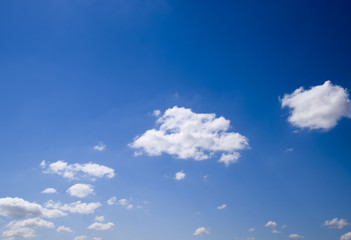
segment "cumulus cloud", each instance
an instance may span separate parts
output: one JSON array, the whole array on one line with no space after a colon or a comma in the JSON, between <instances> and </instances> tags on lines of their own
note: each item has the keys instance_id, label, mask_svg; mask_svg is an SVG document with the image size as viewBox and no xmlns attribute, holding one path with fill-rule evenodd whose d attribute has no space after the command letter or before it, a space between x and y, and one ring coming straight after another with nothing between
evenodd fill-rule
<instances>
[{"instance_id":1,"label":"cumulus cloud","mask_svg":"<svg viewBox=\"0 0 351 240\"><path fill-rule=\"evenodd\" d=\"M70 187L66 192L70 194L70 196L72 196L80 198L84 198L91 194L93 194L94 190L93 186L89 184L76 184Z\"/></svg>"},{"instance_id":2,"label":"cumulus cloud","mask_svg":"<svg viewBox=\"0 0 351 240\"><path fill-rule=\"evenodd\" d=\"M78 179L82 177L89 178L93 180L96 178L101 178L105 177L108 178L113 178L115 175L114 169L101 165L89 162L90 163L80 164L76 163L70 164L64 161L60 160L59 161L52 163L47 166L47 164L41 164L45 170L44 173L51 174L56 174L68 179Z\"/></svg>"},{"instance_id":3,"label":"cumulus cloud","mask_svg":"<svg viewBox=\"0 0 351 240\"><path fill-rule=\"evenodd\" d=\"M227 207L227 205L225 204L223 204L219 206L216 208L219 210L221 210Z\"/></svg>"},{"instance_id":4,"label":"cumulus cloud","mask_svg":"<svg viewBox=\"0 0 351 240\"><path fill-rule=\"evenodd\" d=\"M329 228L336 228L341 229L348 225L350 225L350 224L346 219L342 219L334 218L335 219L325 221L323 225L323 226L327 226Z\"/></svg>"},{"instance_id":5,"label":"cumulus cloud","mask_svg":"<svg viewBox=\"0 0 351 240\"><path fill-rule=\"evenodd\" d=\"M66 215L66 213L56 209L47 209L36 203L32 203L24 200L24 199L18 197L14 198L7 197L5 198L0 198L0 215L6 217L18 219L23 218L28 218L43 217L52 218L61 217Z\"/></svg>"},{"instance_id":6,"label":"cumulus cloud","mask_svg":"<svg viewBox=\"0 0 351 240\"><path fill-rule=\"evenodd\" d=\"M107 200L107 204L110 205L115 205L117 202L117 198L114 196L112 197Z\"/></svg>"},{"instance_id":7,"label":"cumulus cloud","mask_svg":"<svg viewBox=\"0 0 351 240\"><path fill-rule=\"evenodd\" d=\"M273 228L277 227L277 223L274 221L268 221L265 225L265 227L272 227Z\"/></svg>"},{"instance_id":8,"label":"cumulus cloud","mask_svg":"<svg viewBox=\"0 0 351 240\"><path fill-rule=\"evenodd\" d=\"M345 233L345 234L341 236L340 240L351 240L351 232L347 232L349 233Z\"/></svg>"},{"instance_id":9,"label":"cumulus cloud","mask_svg":"<svg viewBox=\"0 0 351 240\"><path fill-rule=\"evenodd\" d=\"M101 142L100 141L97 145L93 146L93 150L95 151L99 151L100 152L106 150L106 145L105 145Z\"/></svg>"},{"instance_id":10,"label":"cumulus cloud","mask_svg":"<svg viewBox=\"0 0 351 240\"><path fill-rule=\"evenodd\" d=\"M130 200L128 200L124 198L122 199L121 199L117 202L126 209L129 210L133 208L134 207L133 204L130 203Z\"/></svg>"},{"instance_id":11,"label":"cumulus cloud","mask_svg":"<svg viewBox=\"0 0 351 240\"><path fill-rule=\"evenodd\" d=\"M68 204L62 204L59 202L50 201L44 205L48 208L56 209L67 212L81 214L91 214L95 212L95 210L101 206L102 205L98 202L85 203L80 201L78 201Z\"/></svg>"},{"instance_id":12,"label":"cumulus cloud","mask_svg":"<svg viewBox=\"0 0 351 240\"><path fill-rule=\"evenodd\" d=\"M19 238L33 238L36 236L35 231L33 228L55 228L54 223L47 221L44 220L37 217L38 218L26 219L27 220L12 221L4 227L7 229L2 233L3 238L4 237L11 238L21 237Z\"/></svg>"},{"instance_id":13,"label":"cumulus cloud","mask_svg":"<svg viewBox=\"0 0 351 240\"><path fill-rule=\"evenodd\" d=\"M281 232L275 229L274 230L273 228L272 233L276 234L281 233Z\"/></svg>"},{"instance_id":14,"label":"cumulus cloud","mask_svg":"<svg viewBox=\"0 0 351 240\"><path fill-rule=\"evenodd\" d=\"M185 179L186 175L182 169L181 171L177 172L176 173L174 179L180 181L178 180L182 180Z\"/></svg>"},{"instance_id":15,"label":"cumulus cloud","mask_svg":"<svg viewBox=\"0 0 351 240\"><path fill-rule=\"evenodd\" d=\"M112 229L114 226L115 225L111 222L107 223L104 223L96 222L94 223L89 226L88 225L88 229L91 229L99 231L103 231Z\"/></svg>"},{"instance_id":16,"label":"cumulus cloud","mask_svg":"<svg viewBox=\"0 0 351 240\"><path fill-rule=\"evenodd\" d=\"M81 236L77 236L73 239L76 240L85 240L87 237L84 235L79 235Z\"/></svg>"},{"instance_id":17,"label":"cumulus cloud","mask_svg":"<svg viewBox=\"0 0 351 240\"><path fill-rule=\"evenodd\" d=\"M54 188L47 188L43 190L42 193L45 194L50 194L57 193L56 189Z\"/></svg>"},{"instance_id":18,"label":"cumulus cloud","mask_svg":"<svg viewBox=\"0 0 351 240\"><path fill-rule=\"evenodd\" d=\"M228 164L235 162L239 156L237 151L249 148L248 139L239 133L229 132L230 125L230 121L222 117L216 118L216 114L200 114L194 113L191 109L181 108L176 106L166 110L163 115L159 116L156 122L160 128L147 130L144 134L135 138L133 142L128 145L132 148L137 149L137 155L141 153L145 153L150 156L158 156L165 153L181 159L189 159L202 160L211 158L217 153L222 153L221 162Z\"/></svg>"},{"instance_id":19,"label":"cumulus cloud","mask_svg":"<svg viewBox=\"0 0 351 240\"><path fill-rule=\"evenodd\" d=\"M315 86L308 90L305 90L302 86L290 94L285 94L281 102L282 107L288 107L291 109L288 121L293 125L300 128L317 129L328 130L334 127L342 117L346 117L351 118L351 104L347 90L337 85L333 85L330 81L327 81L322 85Z\"/></svg>"},{"instance_id":20,"label":"cumulus cloud","mask_svg":"<svg viewBox=\"0 0 351 240\"><path fill-rule=\"evenodd\" d=\"M68 227L63 226L59 226L56 231L59 232L72 232L72 230Z\"/></svg>"},{"instance_id":21,"label":"cumulus cloud","mask_svg":"<svg viewBox=\"0 0 351 240\"><path fill-rule=\"evenodd\" d=\"M302 239L305 237L298 234L290 234L289 237L291 239Z\"/></svg>"},{"instance_id":22,"label":"cumulus cloud","mask_svg":"<svg viewBox=\"0 0 351 240\"><path fill-rule=\"evenodd\" d=\"M202 235L206 235L211 233L204 227L200 227L198 228L197 228L193 234L193 235L197 236Z\"/></svg>"},{"instance_id":23,"label":"cumulus cloud","mask_svg":"<svg viewBox=\"0 0 351 240\"><path fill-rule=\"evenodd\" d=\"M256 231L255 230L255 228L251 228L247 231L252 232Z\"/></svg>"}]
</instances>

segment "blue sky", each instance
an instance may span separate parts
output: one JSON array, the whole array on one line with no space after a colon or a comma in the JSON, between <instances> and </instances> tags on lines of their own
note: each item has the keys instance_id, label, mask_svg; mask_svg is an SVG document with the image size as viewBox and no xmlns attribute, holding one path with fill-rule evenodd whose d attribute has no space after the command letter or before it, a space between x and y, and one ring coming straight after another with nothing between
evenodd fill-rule
<instances>
[{"instance_id":1,"label":"blue sky","mask_svg":"<svg viewBox=\"0 0 351 240\"><path fill-rule=\"evenodd\" d=\"M351 107L349 94L351 87L351 26L350 3L346 1L221 1L217 2L201 1L132 0L128 1L62 0L31 1L5 0L0 2L0 162L0 239L145 240L217 240L342 239L351 240L351 171L349 137L351 130Z\"/></svg>"}]
</instances>

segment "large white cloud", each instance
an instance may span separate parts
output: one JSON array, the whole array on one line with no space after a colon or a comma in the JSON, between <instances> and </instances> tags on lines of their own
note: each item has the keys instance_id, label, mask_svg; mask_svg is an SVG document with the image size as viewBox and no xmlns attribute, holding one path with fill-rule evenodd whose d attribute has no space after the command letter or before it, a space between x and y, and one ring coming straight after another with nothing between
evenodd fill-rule
<instances>
[{"instance_id":1,"label":"large white cloud","mask_svg":"<svg viewBox=\"0 0 351 240\"><path fill-rule=\"evenodd\" d=\"M345 233L345 234L341 236L340 240L351 240L351 232L347 232L349 233Z\"/></svg>"},{"instance_id":2,"label":"large white cloud","mask_svg":"<svg viewBox=\"0 0 351 240\"><path fill-rule=\"evenodd\" d=\"M328 227L329 228L336 228L341 229L348 225L350 225L350 224L346 219L342 219L334 218L335 219L325 221L323 225Z\"/></svg>"},{"instance_id":3,"label":"large white cloud","mask_svg":"<svg viewBox=\"0 0 351 240\"><path fill-rule=\"evenodd\" d=\"M80 201L78 201L68 204L62 204L59 202L50 201L45 204L46 208L56 209L59 210L72 213L85 214L91 214L95 212L95 210L101 206L102 205L98 202L85 203Z\"/></svg>"},{"instance_id":4,"label":"large white cloud","mask_svg":"<svg viewBox=\"0 0 351 240\"><path fill-rule=\"evenodd\" d=\"M104 177L109 178L113 178L115 175L114 169L101 165L94 163L89 162L84 164L75 163L73 164L69 164L64 161L60 160L58 161L47 165L45 161L42 161L40 165L45 169L44 173L56 174L69 179L77 179L82 177L89 178L93 180L96 178L102 178Z\"/></svg>"},{"instance_id":5,"label":"large white cloud","mask_svg":"<svg viewBox=\"0 0 351 240\"><path fill-rule=\"evenodd\" d=\"M2 233L2 236L9 238L17 238L15 237L24 238L33 238L36 236L35 231L33 228L53 228L55 227L54 223L38 218L31 218L33 219L29 219L17 221L12 221L4 227L7 229Z\"/></svg>"},{"instance_id":6,"label":"large white cloud","mask_svg":"<svg viewBox=\"0 0 351 240\"><path fill-rule=\"evenodd\" d=\"M346 117L351 118L351 104L347 90L337 85L333 85L330 81L327 81L322 85L315 86L308 90L304 90L304 88L300 87L290 94L285 94L281 102L282 107L287 107L291 108L290 117L289 115L288 121L293 125L300 128L317 129L328 130L334 127L342 117Z\"/></svg>"},{"instance_id":7,"label":"large white cloud","mask_svg":"<svg viewBox=\"0 0 351 240\"><path fill-rule=\"evenodd\" d=\"M228 154L238 156L236 151L245 149L249 147L248 140L246 137L238 133L228 132L231 122L223 117L216 118L216 114L202 114L194 113L191 109L181 108L176 106L166 110L162 116L159 116L156 122L160 128L147 130L144 134L135 138L133 142L128 145L132 148L137 149L136 155L143 153L143 152L151 156L157 156L166 153L181 159L188 159L203 160L213 157L216 152L222 153L222 162L232 163L236 161L230 160L224 160Z\"/></svg>"},{"instance_id":8,"label":"large white cloud","mask_svg":"<svg viewBox=\"0 0 351 240\"><path fill-rule=\"evenodd\" d=\"M202 235L206 235L211 233L204 227L200 227L198 228L194 231L193 235L197 236Z\"/></svg>"},{"instance_id":9,"label":"large white cloud","mask_svg":"<svg viewBox=\"0 0 351 240\"><path fill-rule=\"evenodd\" d=\"M5 198L0 198L0 215L11 218L19 219L20 218L32 218L39 217L44 216L42 217L52 218L61 217L67 215L67 214L57 209L47 209L36 203L32 203L24 200L24 199L18 197L14 198L7 197Z\"/></svg>"},{"instance_id":10,"label":"large white cloud","mask_svg":"<svg viewBox=\"0 0 351 240\"><path fill-rule=\"evenodd\" d=\"M94 189L92 185L88 184L76 184L68 188L66 192L70 194L72 196L80 198L84 198L88 196L89 195L94 193Z\"/></svg>"},{"instance_id":11,"label":"large white cloud","mask_svg":"<svg viewBox=\"0 0 351 240\"><path fill-rule=\"evenodd\" d=\"M111 222L105 223L105 224L100 222L96 222L94 223L87 227L89 228L87 229L91 229L99 231L103 231L112 229L114 226L115 225Z\"/></svg>"}]
</instances>

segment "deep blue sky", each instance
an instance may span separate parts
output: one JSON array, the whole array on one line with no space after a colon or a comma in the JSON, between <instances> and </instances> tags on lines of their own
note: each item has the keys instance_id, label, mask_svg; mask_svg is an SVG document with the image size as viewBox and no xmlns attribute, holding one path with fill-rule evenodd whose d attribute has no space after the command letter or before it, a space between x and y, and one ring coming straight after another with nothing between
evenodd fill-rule
<instances>
[{"instance_id":1,"label":"deep blue sky","mask_svg":"<svg viewBox=\"0 0 351 240\"><path fill-rule=\"evenodd\" d=\"M327 131L302 129L294 133L297 128L288 123L289 110L281 107L280 98L302 86L306 88L323 84L326 80L351 91L351 1L199 1L133 0L129 1L63 0L29 1L5 0L0 2L0 198L17 197L44 205L50 198L64 203L77 201L65 193L66 189L79 181L69 181L58 176L45 174L38 164L43 160L53 162L63 160L71 164L93 162L115 169L117 176L112 179L102 179L92 183L97 194L84 202L99 201L103 206L93 215L74 215L52 220L56 226L63 225L71 227L74 233L58 233L53 229L38 230L37 239L72 239L79 235L86 235L90 239L100 236L104 239L146 240L213 239L247 239L254 236L257 240L288 239L289 234L296 233L308 239L338 239L351 228L331 229L321 226L325 221L335 218L351 219L351 171L349 137L351 130L351 120L343 117L335 127ZM242 156L237 163L227 167L217 162L218 156L204 161L182 160L166 154L159 156L136 156L128 144L149 129L157 127L152 113L156 108L162 112L174 106L191 108L194 113L212 113L230 120L231 130L249 138L250 148L240 152ZM106 200L112 196L146 202L141 209L127 210L120 206L106 206ZM115 229L94 234L86 228L99 214L115 224ZM263 226L270 220L277 222L280 234L271 234L271 229ZM204 226L211 231L209 235L193 236L194 229ZM174 181L173 174L183 169L188 175L183 181ZM40 194L46 187L54 187L60 192L53 196ZM92 151L92 147L101 141L108 147L105 152ZM2 232L11 219L0 216ZM226 203L228 207L219 211L216 206ZM248 233L252 226L256 231Z\"/></svg>"}]
</instances>

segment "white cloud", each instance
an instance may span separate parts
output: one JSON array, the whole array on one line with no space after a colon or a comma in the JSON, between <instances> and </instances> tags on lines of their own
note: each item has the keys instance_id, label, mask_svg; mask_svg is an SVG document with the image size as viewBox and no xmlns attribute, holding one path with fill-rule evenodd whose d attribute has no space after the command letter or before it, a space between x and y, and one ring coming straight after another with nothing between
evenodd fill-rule
<instances>
[{"instance_id":1,"label":"white cloud","mask_svg":"<svg viewBox=\"0 0 351 240\"><path fill-rule=\"evenodd\" d=\"M182 169L181 171L177 172L176 173L174 179L180 181L178 180L182 180L185 179L186 175Z\"/></svg>"},{"instance_id":2,"label":"white cloud","mask_svg":"<svg viewBox=\"0 0 351 240\"><path fill-rule=\"evenodd\" d=\"M76 240L85 240L87 237L84 235L79 235L81 236L77 236L73 239Z\"/></svg>"},{"instance_id":3,"label":"white cloud","mask_svg":"<svg viewBox=\"0 0 351 240\"><path fill-rule=\"evenodd\" d=\"M117 202L117 198L115 196L111 197L111 198L107 200L107 204L110 205L115 205Z\"/></svg>"},{"instance_id":4,"label":"white cloud","mask_svg":"<svg viewBox=\"0 0 351 240\"><path fill-rule=\"evenodd\" d=\"M227 207L227 205L225 204L223 204L219 206L216 208L219 210L221 210Z\"/></svg>"},{"instance_id":5,"label":"white cloud","mask_svg":"<svg viewBox=\"0 0 351 240\"><path fill-rule=\"evenodd\" d=\"M153 116L154 116L158 117L161 113L161 111L157 109L153 111Z\"/></svg>"},{"instance_id":6,"label":"white cloud","mask_svg":"<svg viewBox=\"0 0 351 240\"><path fill-rule=\"evenodd\" d=\"M290 233L289 238L294 239L302 239L305 237L298 234L291 234Z\"/></svg>"},{"instance_id":7,"label":"white cloud","mask_svg":"<svg viewBox=\"0 0 351 240\"><path fill-rule=\"evenodd\" d=\"M115 225L111 222L104 224L105 223L96 222L94 223L89 226L88 225L88 229L91 229L99 231L103 231L112 229L114 226Z\"/></svg>"},{"instance_id":8,"label":"white cloud","mask_svg":"<svg viewBox=\"0 0 351 240\"><path fill-rule=\"evenodd\" d=\"M329 228L336 228L341 229L348 225L350 225L350 224L346 219L342 219L334 218L335 219L325 221L323 225L323 226L327 226Z\"/></svg>"},{"instance_id":9,"label":"white cloud","mask_svg":"<svg viewBox=\"0 0 351 240\"><path fill-rule=\"evenodd\" d=\"M46 164L43 166L47 169L43 173L55 174L59 175L65 178L72 179L78 179L76 178L84 177L89 178L93 180L96 178L101 178L105 177L108 178L112 178L116 175L113 169L105 166L93 163L78 164L78 163L73 164L69 164L65 161L59 160L59 161L49 164L47 168L46 168Z\"/></svg>"},{"instance_id":10,"label":"white cloud","mask_svg":"<svg viewBox=\"0 0 351 240\"><path fill-rule=\"evenodd\" d=\"M277 227L277 223L273 221L268 221L265 225L265 227L270 227L274 228Z\"/></svg>"},{"instance_id":11,"label":"white cloud","mask_svg":"<svg viewBox=\"0 0 351 240\"><path fill-rule=\"evenodd\" d=\"M247 231L252 232L256 231L255 230L255 228L251 228Z\"/></svg>"},{"instance_id":12,"label":"white cloud","mask_svg":"<svg viewBox=\"0 0 351 240\"><path fill-rule=\"evenodd\" d=\"M84 198L88 196L89 195L94 193L94 189L92 185L88 184L76 184L70 187L66 192L70 194L70 196L72 196L80 198Z\"/></svg>"},{"instance_id":13,"label":"white cloud","mask_svg":"<svg viewBox=\"0 0 351 240\"><path fill-rule=\"evenodd\" d=\"M94 237L93 240L102 240L102 238L100 237Z\"/></svg>"},{"instance_id":14,"label":"white cloud","mask_svg":"<svg viewBox=\"0 0 351 240\"><path fill-rule=\"evenodd\" d=\"M85 214L90 214L94 213L96 209L100 207L101 205L99 202L83 203L81 201L77 201L69 204L62 204L58 202L50 201L46 204L47 209L48 208L58 209L60 210L72 213Z\"/></svg>"},{"instance_id":15,"label":"white cloud","mask_svg":"<svg viewBox=\"0 0 351 240\"><path fill-rule=\"evenodd\" d=\"M276 234L281 233L281 232L275 229L274 230L273 228L272 233Z\"/></svg>"},{"instance_id":16,"label":"white cloud","mask_svg":"<svg viewBox=\"0 0 351 240\"><path fill-rule=\"evenodd\" d=\"M100 141L97 145L93 146L93 150L95 151L99 151L100 152L106 150L106 145L105 145L101 142Z\"/></svg>"},{"instance_id":17,"label":"white cloud","mask_svg":"<svg viewBox=\"0 0 351 240\"><path fill-rule=\"evenodd\" d=\"M59 232L72 232L72 230L68 227L63 226L59 226L56 231Z\"/></svg>"},{"instance_id":18,"label":"white cloud","mask_svg":"<svg viewBox=\"0 0 351 240\"><path fill-rule=\"evenodd\" d=\"M237 162L241 155L239 154L241 153L235 152L234 153L224 154L222 154L218 162L220 162L224 163L227 168L230 164L235 163Z\"/></svg>"},{"instance_id":19,"label":"white cloud","mask_svg":"<svg viewBox=\"0 0 351 240\"><path fill-rule=\"evenodd\" d=\"M125 208L128 210L132 209L134 207L133 204L128 204Z\"/></svg>"},{"instance_id":20,"label":"white cloud","mask_svg":"<svg viewBox=\"0 0 351 240\"><path fill-rule=\"evenodd\" d=\"M217 152L229 155L237 156L236 151L245 149L249 147L248 140L246 137L238 133L228 132L231 122L223 117L216 118L216 114L198 114L191 111L191 109L181 108L176 106L166 110L164 114L157 119L158 129L152 129L148 130L143 134L135 139L129 146L139 150L151 156L158 156L165 153L181 159L189 159L202 160L211 158ZM233 159L227 160L227 164L237 161ZM222 163L228 157L223 156Z\"/></svg>"},{"instance_id":21,"label":"white cloud","mask_svg":"<svg viewBox=\"0 0 351 240\"><path fill-rule=\"evenodd\" d=\"M346 117L351 118L351 104L347 90L337 85L332 85L331 81L327 81L322 85L315 86L308 90L304 90L304 88L300 87L290 94L285 94L281 102L282 107L287 107L291 108L290 117L289 115L288 121L293 125L300 128L317 129L328 130L334 127L342 117Z\"/></svg>"},{"instance_id":22,"label":"white cloud","mask_svg":"<svg viewBox=\"0 0 351 240\"><path fill-rule=\"evenodd\" d=\"M134 207L133 204L130 204L130 201L124 198L122 199L121 199L117 202L126 209L129 210L133 208Z\"/></svg>"},{"instance_id":23,"label":"white cloud","mask_svg":"<svg viewBox=\"0 0 351 240\"><path fill-rule=\"evenodd\" d=\"M105 218L104 216L96 216L95 219L95 221L102 222L106 219Z\"/></svg>"},{"instance_id":24,"label":"white cloud","mask_svg":"<svg viewBox=\"0 0 351 240\"><path fill-rule=\"evenodd\" d=\"M193 234L194 235L196 236L209 234L211 233L204 227L200 227L198 228L197 228Z\"/></svg>"},{"instance_id":25,"label":"white cloud","mask_svg":"<svg viewBox=\"0 0 351 240\"><path fill-rule=\"evenodd\" d=\"M340 240L351 240L351 232L347 232L349 233L345 233L345 234L341 236Z\"/></svg>"},{"instance_id":26,"label":"white cloud","mask_svg":"<svg viewBox=\"0 0 351 240\"><path fill-rule=\"evenodd\" d=\"M33 219L29 219L17 221L12 221L4 227L7 229L2 233L3 238L4 237L13 238L17 237L24 238L33 238L36 236L35 231L33 228L54 228L54 224L51 222L49 222L39 218L31 218Z\"/></svg>"},{"instance_id":27,"label":"white cloud","mask_svg":"<svg viewBox=\"0 0 351 240\"><path fill-rule=\"evenodd\" d=\"M53 210L44 208L40 205L36 203L33 203L29 202L17 197L15 198L5 197L7 198L0 198L0 215L3 216L11 218L19 219L20 218L33 218L43 216L43 217L52 218L61 217L66 215L66 214L59 210L55 209Z\"/></svg>"},{"instance_id":28,"label":"white cloud","mask_svg":"<svg viewBox=\"0 0 351 240\"><path fill-rule=\"evenodd\" d=\"M56 189L54 188L47 188L43 190L42 193L45 194L50 194L57 193Z\"/></svg>"}]
</instances>

